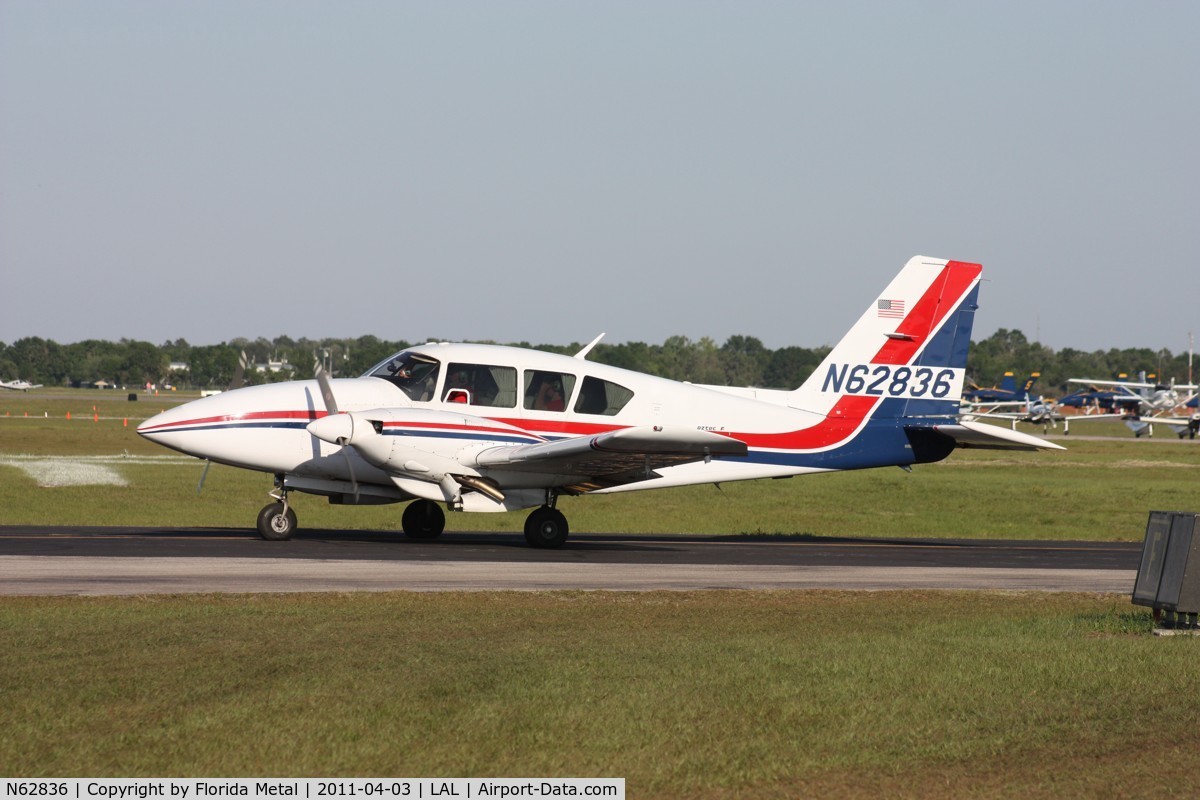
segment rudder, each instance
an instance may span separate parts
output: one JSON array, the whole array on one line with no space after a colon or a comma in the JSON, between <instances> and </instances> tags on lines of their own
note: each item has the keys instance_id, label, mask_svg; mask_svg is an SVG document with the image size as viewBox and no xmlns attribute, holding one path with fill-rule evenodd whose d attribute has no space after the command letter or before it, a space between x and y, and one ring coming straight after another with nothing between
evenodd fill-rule
<instances>
[{"instance_id":1,"label":"rudder","mask_svg":"<svg viewBox=\"0 0 1200 800\"><path fill-rule=\"evenodd\" d=\"M862 418L882 413L890 417L934 414L939 416L955 412L962 389L982 265L917 256L909 260L803 385L793 393L789 405L829 416Z\"/></svg>"}]
</instances>

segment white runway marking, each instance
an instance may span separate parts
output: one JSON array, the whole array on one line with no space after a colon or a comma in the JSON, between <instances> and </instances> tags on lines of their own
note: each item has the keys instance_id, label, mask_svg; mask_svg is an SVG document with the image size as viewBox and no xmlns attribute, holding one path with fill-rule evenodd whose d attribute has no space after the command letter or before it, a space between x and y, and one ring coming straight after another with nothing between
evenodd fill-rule
<instances>
[{"instance_id":1,"label":"white runway marking","mask_svg":"<svg viewBox=\"0 0 1200 800\"><path fill-rule=\"evenodd\" d=\"M7 455L0 457L0 466L13 466L23 471L43 487L54 487L100 485L124 486L128 483L116 467L120 465L144 465L195 464L197 459L183 456L137 456L117 455L95 456L55 456Z\"/></svg>"}]
</instances>

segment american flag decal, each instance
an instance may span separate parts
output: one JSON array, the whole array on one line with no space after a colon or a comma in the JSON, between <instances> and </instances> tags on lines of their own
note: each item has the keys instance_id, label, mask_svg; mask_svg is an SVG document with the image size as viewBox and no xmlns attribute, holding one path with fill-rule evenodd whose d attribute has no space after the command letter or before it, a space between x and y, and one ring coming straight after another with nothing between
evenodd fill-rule
<instances>
[{"instance_id":1,"label":"american flag decal","mask_svg":"<svg viewBox=\"0 0 1200 800\"><path fill-rule=\"evenodd\" d=\"M904 317L905 313L905 304L903 300L879 299L877 305L877 315L881 318L895 318L900 319Z\"/></svg>"}]
</instances>

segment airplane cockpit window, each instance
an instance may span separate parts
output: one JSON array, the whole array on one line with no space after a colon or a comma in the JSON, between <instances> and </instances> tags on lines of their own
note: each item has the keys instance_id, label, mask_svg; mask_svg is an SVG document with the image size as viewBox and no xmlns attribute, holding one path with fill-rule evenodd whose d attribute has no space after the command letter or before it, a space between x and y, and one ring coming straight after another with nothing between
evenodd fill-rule
<instances>
[{"instance_id":1,"label":"airplane cockpit window","mask_svg":"<svg viewBox=\"0 0 1200 800\"><path fill-rule=\"evenodd\" d=\"M632 398L634 394L631 390L612 382L588 376L583 379L580 393L573 410L578 413L614 416L618 414Z\"/></svg>"},{"instance_id":2,"label":"airplane cockpit window","mask_svg":"<svg viewBox=\"0 0 1200 800\"><path fill-rule=\"evenodd\" d=\"M524 409L533 410L563 412L570 397L576 380L574 375L556 372L525 370L524 375Z\"/></svg>"},{"instance_id":3,"label":"airplane cockpit window","mask_svg":"<svg viewBox=\"0 0 1200 800\"><path fill-rule=\"evenodd\" d=\"M489 365L457 363L452 363L447 365L446 381L442 396L443 402L460 403L477 406L512 408L516 405L517 372L515 368Z\"/></svg>"},{"instance_id":4,"label":"airplane cockpit window","mask_svg":"<svg viewBox=\"0 0 1200 800\"><path fill-rule=\"evenodd\" d=\"M363 375L387 380L397 386L412 400L418 402L427 402L433 399L441 362L428 356L421 354L405 351L387 358Z\"/></svg>"}]
</instances>

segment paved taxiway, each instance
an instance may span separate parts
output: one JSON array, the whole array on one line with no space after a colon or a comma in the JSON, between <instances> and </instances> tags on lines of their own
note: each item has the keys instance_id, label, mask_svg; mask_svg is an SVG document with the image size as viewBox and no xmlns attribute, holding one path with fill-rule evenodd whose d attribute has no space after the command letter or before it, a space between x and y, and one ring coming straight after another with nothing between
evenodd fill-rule
<instances>
[{"instance_id":1,"label":"paved taxiway","mask_svg":"<svg viewBox=\"0 0 1200 800\"><path fill-rule=\"evenodd\" d=\"M109 595L212 592L267 592L605 589L609 590L817 588L875 590L911 588L1032 590L1131 593L1140 554L1141 543L1053 542L916 539L888 540L769 537L634 536L575 534L561 550L539 550L526 546L521 535L448 533L435 542L410 541L399 534L358 531L302 531L288 542L266 542L245 529L0 526L0 595Z\"/></svg>"}]
</instances>

